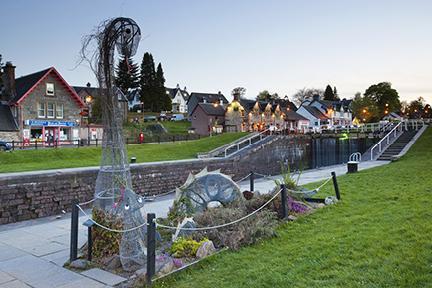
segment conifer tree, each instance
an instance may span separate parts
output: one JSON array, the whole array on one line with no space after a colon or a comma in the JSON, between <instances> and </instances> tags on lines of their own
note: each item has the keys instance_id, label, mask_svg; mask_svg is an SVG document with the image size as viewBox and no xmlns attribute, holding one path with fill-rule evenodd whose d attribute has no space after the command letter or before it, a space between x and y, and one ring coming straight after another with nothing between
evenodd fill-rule
<instances>
[{"instance_id":1,"label":"conifer tree","mask_svg":"<svg viewBox=\"0 0 432 288\"><path fill-rule=\"evenodd\" d=\"M154 63L152 55L150 53L146 52L143 57L141 65L140 91L140 96L141 100L144 104L145 110L155 111L154 103L154 99L155 99L154 95L155 77L156 79Z\"/></svg>"},{"instance_id":2,"label":"conifer tree","mask_svg":"<svg viewBox=\"0 0 432 288\"><path fill-rule=\"evenodd\" d=\"M137 88L139 85L139 69L137 64L133 62L132 58L122 58L119 62L115 70L116 74L115 81L116 86L126 95L129 89Z\"/></svg>"},{"instance_id":3,"label":"conifer tree","mask_svg":"<svg viewBox=\"0 0 432 288\"><path fill-rule=\"evenodd\" d=\"M331 101L335 100L334 94L332 89L330 85L327 85L326 89L325 90L323 100Z\"/></svg>"},{"instance_id":4,"label":"conifer tree","mask_svg":"<svg viewBox=\"0 0 432 288\"><path fill-rule=\"evenodd\" d=\"M156 76L157 88L159 100L160 110L169 111L173 110L172 109L172 102L170 96L166 93L166 89L164 85L165 81L163 69L161 63L159 63L157 67Z\"/></svg>"}]
</instances>

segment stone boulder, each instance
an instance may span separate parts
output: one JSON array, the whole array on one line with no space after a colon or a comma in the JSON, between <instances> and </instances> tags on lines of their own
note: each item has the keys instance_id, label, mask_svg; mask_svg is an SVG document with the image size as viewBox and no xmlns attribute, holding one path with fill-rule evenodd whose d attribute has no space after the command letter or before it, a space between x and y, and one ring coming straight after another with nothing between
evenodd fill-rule
<instances>
[{"instance_id":1,"label":"stone boulder","mask_svg":"<svg viewBox=\"0 0 432 288\"><path fill-rule=\"evenodd\" d=\"M198 249L196 255L197 258L201 259L206 257L216 252L216 249L212 241L208 240L208 241L203 242L199 248Z\"/></svg>"}]
</instances>

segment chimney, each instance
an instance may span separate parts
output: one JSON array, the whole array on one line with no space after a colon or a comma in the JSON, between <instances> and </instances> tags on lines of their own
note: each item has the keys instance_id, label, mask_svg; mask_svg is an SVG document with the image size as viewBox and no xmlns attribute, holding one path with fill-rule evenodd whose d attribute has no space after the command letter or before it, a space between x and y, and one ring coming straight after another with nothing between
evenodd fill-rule
<instances>
[{"instance_id":1,"label":"chimney","mask_svg":"<svg viewBox=\"0 0 432 288\"><path fill-rule=\"evenodd\" d=\"M86 87L89 88L91 87L91 83L89 82L87 82Z\"/></svg>"},{"instance_id":2,"label":"chimney","mask_svg":"<svg viewBox=\"0 0 432 288\"><path fill-rule=\"evenodd\" d=\"M15 76L15 70L16 66L12 66L14 65L12 63L8 61L4 67L4 73L3 77L4 87L4 92L2 96L2 100L8 101L12 100L15 96L16 95Z\"/></svg>"},{"instance_id":3,"label":"chimney","mask_svg":"<svg viewBox=\"0 0 432 288\"><path fill-rule=\"evenodd\" d=\"M178 83L176 86L177 89L180 89L180 85Z\"/></svg>"},{"instance_id":4,"label":"chimney","mask_svg":"<svg viewBox=\"0 0 432 288\"><path fill-rule=\"evenodd\" d=\"M314 100L318 101L320 97L320 95L316 94L314 95L313 96L313 100Z\"/></svg>"},{"instance_id":5,"label":"chimney","mask_svg":"<svg viewBox=\"0 0 432 288\"><path fill-rule=\"evenodd\" d=\"M187 87L185 86L183 90L186 92L187 92Z\"/></svg>"}]
</instances>

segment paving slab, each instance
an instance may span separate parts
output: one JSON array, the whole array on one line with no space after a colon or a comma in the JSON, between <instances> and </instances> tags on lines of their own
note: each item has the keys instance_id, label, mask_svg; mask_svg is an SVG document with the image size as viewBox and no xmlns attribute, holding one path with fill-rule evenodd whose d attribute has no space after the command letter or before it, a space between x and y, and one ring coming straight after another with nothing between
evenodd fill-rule
<instances>
[{"instance_id":1,"label":"paving slab","mask_svg":"<svg viewBox=\"0 0 432 288\"><path fill-rule=\"evenodd\" d=\"M4 272L0 271L0 284L4 284L5 283L13 281L11 280L16 280L15 278L8 274Z\"/></svg>"},{"instance_id":2,"label":"paving slab","mask_svg":"<svg viewBox=\"0 0 432 288\"><path fill-rule=\"evenodd\" d=\"M0 288L30 288L32 287L19 280L13 280L13 281L2 284L0 284Z\"/></svg>"},{"instance_id":3,"label":"paving slab","mask_svg":"<svg viewBox=\"0 0 432 288\"><path fill-rule=\"evenodd\" d=\"M11 246L6 244L0 243L0 263L4 261L5 261L19 257L26 255L26 252Z\"/></svg>"},{"instance_id":4,"label":"paving slab","mask_svg":"<svg viewBox=\"0 0 432 288\"><path fill-rule=\"evenodd\" d=\"M111 286L114 286L121 283L125 281L127 281L127 279L111 273L98 268L95 268L81 272L81 274L98 281Z\"/></svg>"},{"instance_id":5,"label":"paving slab","mask_svg":"<svg viewBox=\"0 0 432 288\"><path fill-rule=\"evenodd\" d=\"M87 278L84 278L82 279L68 283L64 285L59 286L58 288L76 288L80 287L87 288L99 288L112 287Z\"/></svg>"},{"instance_id":6,"label":"paving slab","mask_svg":"<svg viewBox=\"0 0 432 288\"><path fill-rule=\"evenodd\" d=\"M46 255L40 258L53 263L57 265L62 267L69 259L70 255L70 253L69 249L66 249L61 251Z\"/></svg>"}]
</instances>

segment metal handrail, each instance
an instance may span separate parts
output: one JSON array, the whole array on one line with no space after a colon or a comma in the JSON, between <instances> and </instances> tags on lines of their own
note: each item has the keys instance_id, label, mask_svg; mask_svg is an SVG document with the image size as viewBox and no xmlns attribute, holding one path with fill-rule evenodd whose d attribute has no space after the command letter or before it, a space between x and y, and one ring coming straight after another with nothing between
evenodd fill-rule
<instances>
[{"instance_id":1,"label":"metal handrail","mask_svg":"<svg viewBox=\"0 0 432 288\"><path fill-rule=\"evenodd\" d=\"M403 122L400 122L388 133L377 143L371 148L371 160L373 160L374 150L375 149L378 147L379 148L379 152L382 152L382 144L385 140L387 142L387 146L390 142L390 136L394 135L394 138L397 138L397 131L400 127L400 131L404 130L402 126Z\"/></svg>"},{"instance_id":2,"label":"metal handrail","mask_svg":"<svg viewBox=\"0 0 432 288\"><path fill-rule=\"evenodd\" d=\"M259 137L260 139L259 141L263 139L265 134L271 130L267 129L257 134L256 134L244 140L233 144L228 146L224 149L224 157L226 157L228 156L227 151L232 148L234 147L238 148L233 152L237 152L251 145L252 145L252 139ZM240 149L240 145L245 143L248 142L248 144L244 147Z\"/></svg>"}]
</instances>

